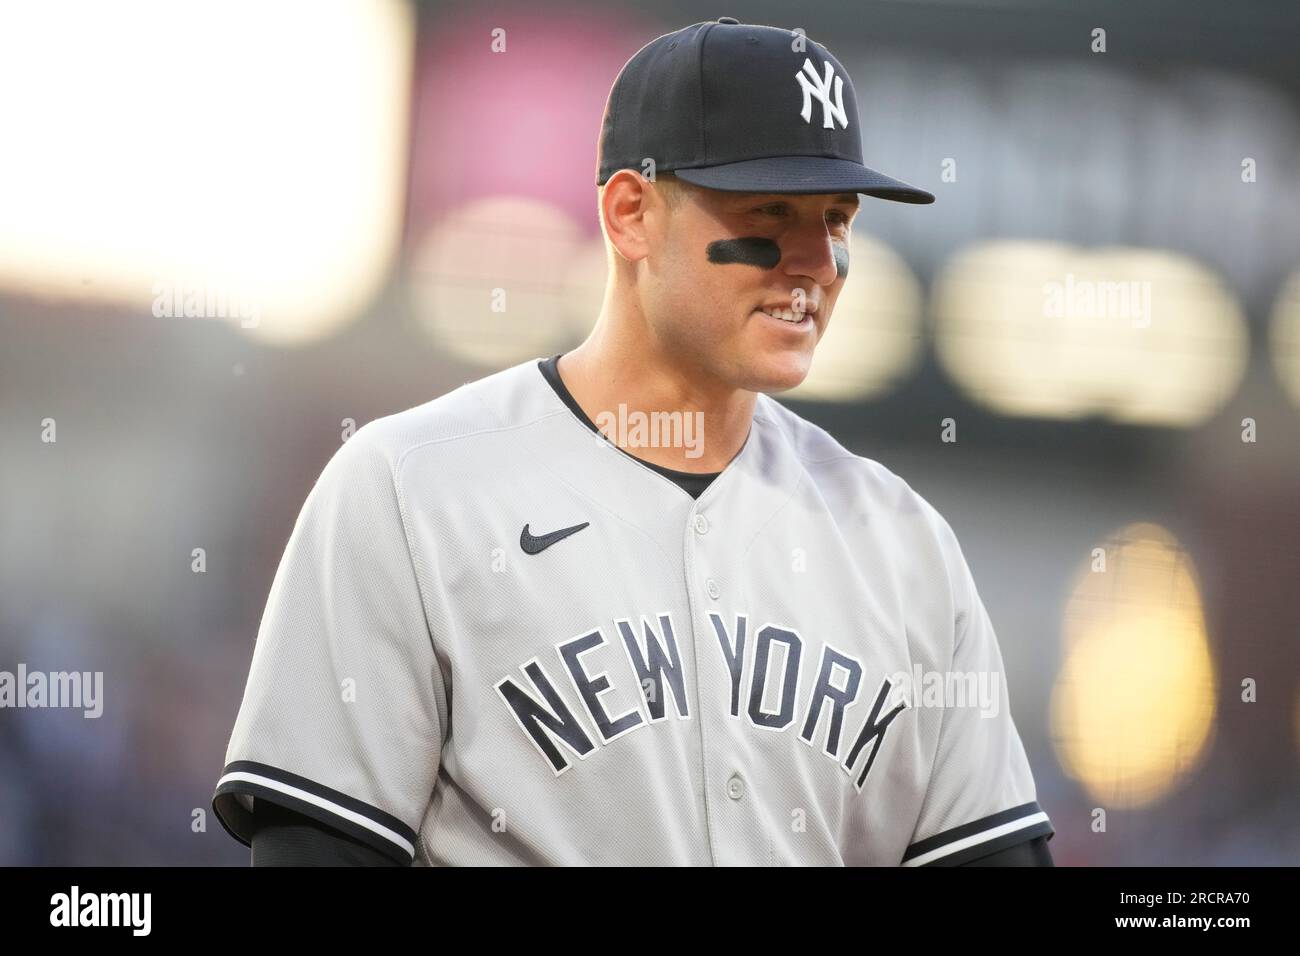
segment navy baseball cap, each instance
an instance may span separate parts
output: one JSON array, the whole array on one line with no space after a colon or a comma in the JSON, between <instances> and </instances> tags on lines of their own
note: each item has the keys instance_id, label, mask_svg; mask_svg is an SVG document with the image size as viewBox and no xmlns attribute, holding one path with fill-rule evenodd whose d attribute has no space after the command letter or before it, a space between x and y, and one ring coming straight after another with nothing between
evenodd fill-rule
<instances>
[{"instance_id":1,"label":"navy baseball cap","mask_svg":"<svg viewBox=\"0 0 1300 956\"><path fill-rule=\"evenodd\" d=\"M799 194L854 192L882 199L919 204L934 202L933 194L864 166L855 90L846 69L821 44L793 31L765 25L742 24L729 16L659 36L635 53L616 78L606 104L598 146L596 185L602 185L620 168L644 171L645 159L653 160L655 172L671 171L684 181L715 190Z\"/></svg>"}]
</instances>

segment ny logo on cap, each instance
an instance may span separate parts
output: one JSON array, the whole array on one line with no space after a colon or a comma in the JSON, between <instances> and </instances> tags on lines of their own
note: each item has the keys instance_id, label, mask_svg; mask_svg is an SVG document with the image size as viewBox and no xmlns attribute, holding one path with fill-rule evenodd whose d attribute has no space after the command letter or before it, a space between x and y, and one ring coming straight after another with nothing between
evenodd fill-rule
<instances>
[{"instance_id":1,"label":"ny logo on cap","mask_svg":"<svg viewBox=\"0 0 1300 956\"><path fill-rule=\"evenodd\" d=\"M801 115L805 122L811 122L812 96L816 96L823 106L823 128L834 128L834 119L838 119L845 129L849 126L842 99L843 79L835 75L832 64L828 61L824 63L824 77L819 78L810 59L805 59L801 72L796 72L795 76L801 87L803 95ZM834 81L834 104L831 103L830 94L832 77Z\"/></svg>"}]
</instances>

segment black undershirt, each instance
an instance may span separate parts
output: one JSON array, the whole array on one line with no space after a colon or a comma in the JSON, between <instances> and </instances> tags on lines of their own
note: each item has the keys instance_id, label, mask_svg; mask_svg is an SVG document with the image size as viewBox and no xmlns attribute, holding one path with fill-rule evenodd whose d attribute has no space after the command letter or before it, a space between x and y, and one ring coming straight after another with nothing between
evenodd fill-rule
<instances>
[{"instance_id":1,"label":"black undershirt","mask_svg":"<svg viewBox=\"0 0 1300 956\"><path fill-rule=\"evenodd\" d=\"M252 865L256 867L299 866L399 866L397 862L367 844L311 818L257 797L253 816Z\"/></svg>"},{"instance_id":2,"label":"black undershirt","mask_svg":"<svg viewBox=\"0 0 1300 956\"><path fill-rule=\"evenodd\" d=\"M315 820L257 797L253 817L252 866L398 866L396 862L365 843ZM1036 838L962 865L968 866L1054 866L1045 836ZM599 434L599 430L583 411L559 377L558 354L537 364L543 375L567 407L593 432ZM719 473L701 474L678 471L637 458L641 462L675 483L693 498L698 498Z\"/></svg>"},{"instance_id":3,"label":"black undershirt","mask_svg":"<svg viewBox=\"0 0 1300 956\"><path fill-rule=\"evenodd\" d=\"M623 453L647 466L675 483L696 500L720 473L695 473L673 470L634 456L620 448ZM543 375L564 403L592 432L600 434L599 429L588 417L564 384L558 372L558 362L563 352L548 359L539 361L538 365Z\"/></svg>"}]
</instances>

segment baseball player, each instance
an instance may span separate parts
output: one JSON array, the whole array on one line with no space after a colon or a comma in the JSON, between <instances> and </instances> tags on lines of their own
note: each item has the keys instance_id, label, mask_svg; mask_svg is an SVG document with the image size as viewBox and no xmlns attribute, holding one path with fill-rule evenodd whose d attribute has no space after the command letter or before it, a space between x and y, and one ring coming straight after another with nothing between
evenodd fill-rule
<instances>
[{"instance_id":1,"label":"baseball player","mask_svg":"<svg viewBox=\"0 0 1300 956\"><path fill-rule=\"evenodd\" d=\"M930 504L881 464L853 453L770 397L804 380L849 270L849 238L861 197L930 204L933 195L864 166L854 87L839 60L800 33L721 17L652 40L622 68L608 99L598 146L599 212L611 269L602 310L587 340L572 352L519 364L361 428L333 455L304 503L272 585L213 807L230 833L253 849L253 864L1051 865L1045 841L1053 834L1008 707L996 635L951 527ZM951 689L979 685L995 693L954 701Z\"/></svg>"}]
</instances>

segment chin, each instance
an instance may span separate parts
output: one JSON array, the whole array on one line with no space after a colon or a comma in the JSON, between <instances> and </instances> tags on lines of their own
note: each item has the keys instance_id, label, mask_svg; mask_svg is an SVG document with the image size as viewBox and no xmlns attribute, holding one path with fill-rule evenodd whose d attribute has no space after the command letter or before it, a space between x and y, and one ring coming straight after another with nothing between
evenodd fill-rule
<instances>
[{"instance_id":1,"label":"chin","mask_svg":"<svg viewBox=\"0 0 1300 956\"><path fill-rule=\"evenodd\" d=\"M751 391L767 393L779 393L795 388L805 380L810 369L812 356L801 352L787 352L782 354L758 358L751 366L751 377L754 383L746 387Z\"/></svg>"}]
</instances>

